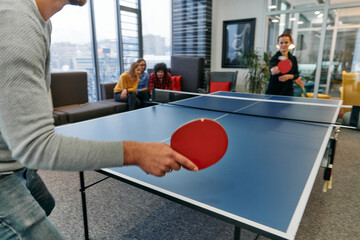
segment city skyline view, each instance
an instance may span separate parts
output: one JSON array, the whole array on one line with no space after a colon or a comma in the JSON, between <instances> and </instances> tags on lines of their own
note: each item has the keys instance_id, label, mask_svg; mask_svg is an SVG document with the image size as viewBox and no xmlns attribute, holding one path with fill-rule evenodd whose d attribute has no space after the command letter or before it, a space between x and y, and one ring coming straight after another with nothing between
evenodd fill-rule
<instances>
[{"instance_id":1,"label":"city skyline view","mask_svg":"<svg viewBox=\"0 0 360 240\"><path fill-rule=\"evenodd\" d=\"M50 72L76 71L86 71L88 75L88 87L89 101L93 101L97 100L97 87L95 75L94 58L90 16L90 8L89 3L82 7L70 6L65 6L63 10L53 16L51 20L53 27L52 32L51 59ZM139 57L139 47L137 31L133 26L137 26L137 20L130 15L134 13L127 14L121 10L122 18L121 24L122 32L123 51L120 59L118 55L118 48L115 0L109 1L94 0L94 12L97 53L99 67L98 72L98 78L100 82L116 82L120 74L120 60L122 60L124 65L124 71L127 71L131 63ZM151 69L156 63L163 62L170 66L171 45L170 44L171 31L170 6L170 0L141 0L142 10L143 57L147 60L148 66ZM163 14L157 17L153 13L154 9L161 10ZM163 20L168 18L168 22Z\"/></svg>"}]
</instances>

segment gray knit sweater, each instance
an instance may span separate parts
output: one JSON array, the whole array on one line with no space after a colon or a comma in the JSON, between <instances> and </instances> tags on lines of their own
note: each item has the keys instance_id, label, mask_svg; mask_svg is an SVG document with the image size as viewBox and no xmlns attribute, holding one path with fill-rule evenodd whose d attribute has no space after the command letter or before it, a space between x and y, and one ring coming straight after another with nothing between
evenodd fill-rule
<instances>
[{"instance_id":1,"label":"gray knit sweater","mask_svg":"<svg viewBox=\"0 0 360 240\"><path fill-rule=\"evenodd\" d=\"M103 142L82 140L63 136L55 134L52 115L52 107L48 97L50 83L49 72L49 51L51 28L51 21L44 21L39 12L34 0L0 0L0 7L0 173L13 170L19 169L25 166L32 169L45 169L74 171L96 169L107 167L121 166L123 162L123 147L122 142Z\"/></svg>"}]
</instances>

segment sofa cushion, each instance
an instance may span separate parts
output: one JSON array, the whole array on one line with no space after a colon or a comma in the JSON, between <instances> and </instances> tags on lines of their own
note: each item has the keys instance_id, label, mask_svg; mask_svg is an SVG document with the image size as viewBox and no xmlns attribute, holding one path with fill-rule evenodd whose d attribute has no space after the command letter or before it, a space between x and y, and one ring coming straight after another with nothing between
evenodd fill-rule
<instances>
[{"instance_id":1,"label":"sofa cushion","mask_svg":"<svg viewBox=\"0 0 360 240\"><path fill-rule=\"evenodd\" d=\"M90 102L92 103L87 103L74 106L74 105L63 107L55 108L54 110L66 113L68 122L71 123L82 121L90 119L104 116L109 115L115 113L114 106L108 105L102 104L104 103L94 102Z\"/></svg>"},{"instance_id":2,"label":"sofa cushion","mask_svg":"<svg viewBox=\"0 0 360 240\"><path fill-rule=\"evenodd\" d=\"M87 72L66 72L62 73L51 73L51 94L53 102L53 107L55 108L61 106L76 104L82 104L88 102L87 79Z\"/></svg>"},{"instance_id":3,"label":"sofa cushion","mask_svg":"<svg viewBox=\"0 0 360 240\"><path fill-rule=\"evenodd\" d=\"M177 91L181 91L181 86L182 76L173 76L171 77L172 81L172 90Z\"/></svg>"},{"instance_id":4,"label":"sofa cushion","mask_svg":"<svg viewBox=\"0 0 360 240\"><path fill-rule=\"evenodd\" d=\"M219 91L228 91L230 90L230 86L231 82L210 82L210 90L209 92L211 93Z\"/></svg>"},{"instance_id":5,"label":"sofa cushion","mask_svg":"<svg viewBox=\"0 0 360 240\"><path fill-rule=\"evenodd\" d=\"M98 103L103 104L110 106L113 106L114 108L115 113L120 113L128 110L128 104L125 102L116 102L113 97L112 99L109 99L98 101Z\"/></svg>"},{"instance_id":6,"label":"sofa cushion","mask_svg":"<svg viewBox=\"0 0 360 240\"><path fill-rule=\"evenodd\" d=\"M114 89L117 83L113 82L114 83L100 83L101 100L109 99L113 99L114 97Z\"/></svg>"}]
</instances>

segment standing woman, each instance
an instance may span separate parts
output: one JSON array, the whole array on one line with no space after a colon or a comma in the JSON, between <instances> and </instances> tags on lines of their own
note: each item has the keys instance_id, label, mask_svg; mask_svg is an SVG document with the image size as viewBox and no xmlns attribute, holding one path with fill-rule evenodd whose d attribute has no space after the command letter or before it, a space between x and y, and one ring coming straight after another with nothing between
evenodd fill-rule
<instances>
[{"instance_id":1,"label":"standing woman","mask_svg":"<svg viewBox=\"0 0 360 240\"><path fill-rule=\"evenodd\" d=\"M279 51L271 58L269 67L271 74L269 84L267 90L265 94L276 95L294 96L293 81L299 77L298 66L296 57L292 55L289 51L289 46L294 43L292 38L290 34L284 33L278 37ZM292 62L292 66L289 72L281 75L279 68L277 67L278 61L288 59Z\"/></svg>"},{"instance_id":2,"label":"standing woman","mask_svg":"<svg viewBox=\"0 0 360 240\"><path fill-rule=\"evenodd\" d=\"M136 93L139 81L139 77L142 73L142 69L139 63L135 62L131 64L131 66L129 72L122 73L114 89L114 95L115 101L120 102L127 102L128 104L129 110L131 110L135 109L139 107L141 103L141 101L137 98Z\"/></svg>"}]
</instances>

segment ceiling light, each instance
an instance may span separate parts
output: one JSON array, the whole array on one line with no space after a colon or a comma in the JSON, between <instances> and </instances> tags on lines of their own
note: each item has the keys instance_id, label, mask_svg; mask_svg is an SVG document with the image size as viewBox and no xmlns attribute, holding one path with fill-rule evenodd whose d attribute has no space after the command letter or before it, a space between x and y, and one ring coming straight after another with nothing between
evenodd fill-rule
<instances>
[{"instance_id":1,"label":"ceiling light","mask_svg":"<svg viewBox=\"0 0 360 240\"><path fill-rule=\"evenodd\" d=\"M323 14L320 14L316 17L318 18L322 18L323 16Z\"/></svg>"},{"instance_id":2,"label":"ceiling light","mask_svg":"<svg viewBox=\"0 0 360 240\"><path fill-rule=\"evenodd\" d=\"M274 19L271 21L275 23L278 22L280 21L277 19Z\"/></svg>"},{"instance_id":3,"label":"ceiling light","mask_svg":"<svg viewBox=\"0 0 360 240\"><path fill-rule=\"evenodd\" d=\"M292 21L296 21L296 19L297 18L293 17L288 20Z\"/></svg>"},{"instance_id":4,"label":"ceiling light","mask_svg":"<svg viewBox=\"0 0 360 240\"><path fill-rule=\"evenodd\" d=\"M276 9L278 7L275 5L271 5L267 8L272 9Z\"/></svg>"},{"instance_id":5,"label":"ceiling light","mask_svg":"<svg viewBox=\"0 0 360 240\"><path fill-rule=\"evenodd\" d=\"M316 15L320 14L320 11L316 11L314 12Z\"/></svg>"},{"instance_id":6,"label":"ceiling light","mask_svg":"<svg viewBox=\"0 0 360 240\"><path fill-rule=\"evenodd\" d=\"M305 22L301 21L298 21L298 24L303 24Z\"/></svg>"}]
</instances>

